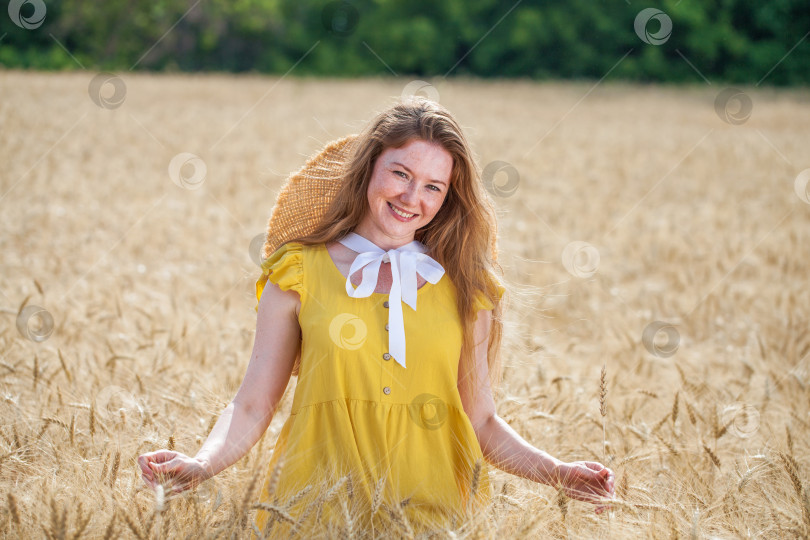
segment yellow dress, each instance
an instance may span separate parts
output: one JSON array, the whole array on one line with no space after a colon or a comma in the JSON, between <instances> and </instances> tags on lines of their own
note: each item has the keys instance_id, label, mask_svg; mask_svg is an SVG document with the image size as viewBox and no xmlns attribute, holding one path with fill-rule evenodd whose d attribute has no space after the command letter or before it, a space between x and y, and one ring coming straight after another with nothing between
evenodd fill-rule
<instances>
[{"instance_id":1,"label":"yellow dress","mask_svg":"<svg viewBox=\"0 0 810 540\"><path fill-rule=\"evenodd\" d=\"M294 520L314 511L312 500L349 473L352 482L342 481L342 504L337 496L320 510L320 520L333 519L339 527L348 509L358 527L380 526L380 516L390 519L383 506L371 517L373 492L384 475L383 501L387 506L409 499L402 508L414 530L452 525L453 517L459 525L464 520L476 460L481 462L475 505L487 503L492 498L487 466L456 386L462 338L460 320L455 304L455 287L445 274L437 284L427 283L417 290L417 312L402 304L407 348L407 369L385 355L387 348L388 294L375 293L365 298L350 298L345 291L346 279L335 265L324 245L287 244L280 247L262 265L263 273L256 285L258 300L268 280L285 290L294 289L301 297L299 320L302 336L300 369L290 415L278 436L259 501L282 509ZM287 519L272 521L272 536L287 537L292 526ZM255 520L259 531L264 531L271 513L260 509ZM272 473L281 455L283 460L273 494L268 493ZM313 486L292 507L286 502L309 485ZM482 297L477 300L477 309L492 309L493 305Z\"/></svg>"}]
</instances>

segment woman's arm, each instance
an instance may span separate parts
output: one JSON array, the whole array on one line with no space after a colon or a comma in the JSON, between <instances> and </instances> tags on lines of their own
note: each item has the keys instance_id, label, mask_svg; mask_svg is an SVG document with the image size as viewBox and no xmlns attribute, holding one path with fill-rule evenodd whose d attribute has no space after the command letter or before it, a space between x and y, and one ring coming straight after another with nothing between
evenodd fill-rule
<instances>
[{"instance_id":1,"label":"woman's arm","mask_svg":"<svg viewBox=\"0 0 810 540\"><path fill-rule=\"evenodd\" d=\"M258 305L256 333L252 355L242 383L231 403L226 407L194 459L179 453L162 450L141 455L138 459L145 482L153 487L157 487L156 473L172 479L175 492L187 489L218 473L243 457L255 444L267 428L288 384L299 345L300 328L297 318L300 307L300 297L294 290L282 291L276 284L268 283L263 292Z\"/></svg>"},{"instance_id":2,"label":"woman's arm","mask_svg":"<svg viewBox=\"0 0 810 540\"><path fill-rule=\"evenodd\" d=\"M511 474L564 489L568 496L584 501L595 502L600 498L613 497L613 472L596 462L577 462L567 463L553 457L529 444L502 419L497 414L491 392L487 359L487 349L491 323L491 311L480 310L474 332L474 352L477 388L476 398L473 402L472 379L463 375L460 365L458 386L463 406L471 422L486 460L495 466Z\"/></svg>"}]
</instances>

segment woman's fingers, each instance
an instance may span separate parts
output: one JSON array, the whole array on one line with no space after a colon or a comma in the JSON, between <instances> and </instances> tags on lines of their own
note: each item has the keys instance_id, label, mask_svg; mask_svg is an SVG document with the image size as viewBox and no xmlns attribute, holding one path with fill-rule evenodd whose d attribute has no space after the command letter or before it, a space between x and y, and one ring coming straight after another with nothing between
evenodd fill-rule
<instances>
[{"instance_id":1,"label":"woman's fingers","mask_svg":"<svg viewBox=\"0 0 810 540\"><path fill-rule=\"evenodd\" d=\"M614 484L615 476L612 470L597 462L582 462L583 465L592 471L594 471L602 489L611 496L614 494Z\"/></svg>"},{"instance_id":2,"label":"woman's fingers","mask_svg":"<svg viewBox=\"0 0 810 540\"><path fill-rule=\"evenodd\" d=\"M609 494L612 498L615 494L615 473L611 470L608 469L609 473L606 482L606 486Z\"/></svg>"},{"instance_id":3,"label":"woman's fingers","mask_svg":"<svg viewBox=\"0 0 810 540\"><path fill-rule=\"evenodd\" d=\"M141 455L137 457L137 462L143 474L147 475L151 475L151 470L149 466L149 460L147 455Z\"/></svg>"},{"instance_id":4,"label":"woman's fingers","mask_svg":"<svg viewBox=\"0 0 810 540\"><path fill-rule=\"evenodd\" d=\"M137 461L138 465L141 470L144 482L151 488L154 489L166 480L175 476L178 470L182 470L182 454L174 451L164 450L157 450L159 451L149 452L138 456Z\"/></svg>"},{"instance_id":5,"label":"woman's fingers","mask_svg":"<svg viewBox=\"0 0 810 540\"><path fill-rule=\"evenodd\" d=\"M584 462L579 462L588 468L590 469L598 472L603 470L607 468L602 465L602 464L597 462L583 461Z\"/></svg>"},{"instance_id":6,"label":"woman's fingers","mask_svg":"<svg viewBox=\"0 0 810 540\"><path fill-rule=\"evenodd\" d=\"M159 450L144 455L149 457L149 461L158 463L162 463L170 461L176 458L182 454L175 451L165 450Z\"/></svg>"},{"instance_id":7,"label":"woman's fingers","mask_svg":"<svg viewBox=\"0 0 810 540\"><path fill-rule=\"evenodd\" d=\"M142 478L146 485L153 490L157 488L157 484L155 483L153 478L150 478L145 475L147 474L142 474Z\"/></svg>"},{"instance_id":8,"label":"woman's fingers","mask_svg":"<svg viewBox=\"0 0 810 540\"><path fill-rule=\"evenodd\" d=\"M142 473L143 480L150 488L155 489L161 484L173 494L179 493L196 486L204 477L204 471L197 461L181 453L167 450L160 450L144 454L138 457L137 461Z\"/></svg>"}]
</instances>

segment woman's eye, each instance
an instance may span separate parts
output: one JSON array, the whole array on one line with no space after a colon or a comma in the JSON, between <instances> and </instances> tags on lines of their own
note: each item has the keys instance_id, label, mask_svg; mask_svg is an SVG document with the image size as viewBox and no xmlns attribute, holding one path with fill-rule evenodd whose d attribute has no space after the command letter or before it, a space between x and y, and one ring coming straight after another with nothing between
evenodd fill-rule
<instances>
[{"instance_id":1,"label":"woman's eye","mask_svg":"<svg viewBox=\"0 0 810 540\"><path fill-rule=\"evenodd\" d=\"M403 178L407 178L407 174L402 171L394 171L395 174L399 175Z\"/></svg>"},{"instance_id":2,"label":"woman's eye","mask_svg":"<svg viewBox=\"0 0 810 540\"><path fill-rule=\"evenodd\" d=\"M440 188L434 185L428 185L430 186L428 187L437 192L440 192L441 190Z\"/></svg>"}]
</instances>

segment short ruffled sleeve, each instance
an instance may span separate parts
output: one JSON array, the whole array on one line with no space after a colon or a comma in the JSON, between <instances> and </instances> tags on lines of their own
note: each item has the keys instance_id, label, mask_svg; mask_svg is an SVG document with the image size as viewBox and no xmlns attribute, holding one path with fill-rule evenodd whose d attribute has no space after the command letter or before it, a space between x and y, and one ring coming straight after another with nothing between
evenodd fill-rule
<instances>
[{"instance_id":1,"label":"short ruffled sleeve","mask_svg":"<svg viewBox=\"0 0 810 540\"><path fill-rule=\"evenodd\" d=\"M256 311L258 311L258 302L268 281L277 284L284 291L291 289L296 291L303 298L303 245L294 241L283 245L270 255L261 265L262 273L256 283L256 292L257 302Z\"/></svg>"},{"instance_id":2,"label":"short ruffled sleeve","mask_svg":"<svg viewBox=\"0 0 810 540\"><path fill-rule=\"evenodd\" d=\"M494 305L483 293L479 292L476 296L474 301L473 312L477 313L477 311L482 310L490 310L494 309ZM497 295L499 299L503 296L505 289L501 284L497 284Z\"/></svg>"}]
</instances>

